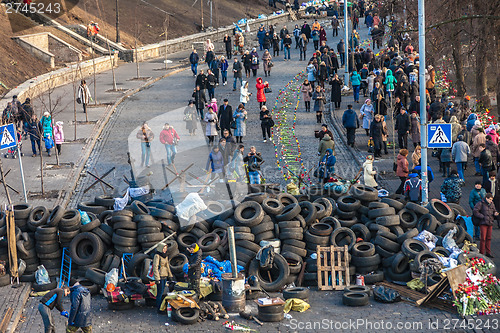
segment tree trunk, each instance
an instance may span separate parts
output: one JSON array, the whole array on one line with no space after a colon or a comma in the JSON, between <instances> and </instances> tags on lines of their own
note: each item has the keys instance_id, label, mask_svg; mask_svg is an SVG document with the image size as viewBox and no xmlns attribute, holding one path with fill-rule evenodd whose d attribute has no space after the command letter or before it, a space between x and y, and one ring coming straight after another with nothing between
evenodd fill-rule
<instances>
[{"instance_id":1,"label":"tree trunk","mask_svg":"<svg viewBox=\"0 0 500 333\"><path fill-rule=\"evenodd\" d=\"M456 33L451 34L452 54L454 62L455 69L457 96L462 97L465 95L466 91L465 78L463 66L463 60L461 51L461 45L459 41L458 36Z\"/></svg>"},{"instance_id":2,"label":"tree trunk","mask_svg":"<svg viewBox=\"0 0 500 333\"><path fill-rule=\"evenodd\" d=\"M496 72L496 88L495 86L496 91L497 113L496 115L497 119L500 114L500 25L498 22L497 24L497 35L493 37L495 40L495 47L497 51L493 53L495 53L494 57Z\"/></svg>"},{"instance_id":3,"label":"tree trunk","mask_svg":"<svg viewBox=\"0 0 500 333\"><path fill-rule=\"evenodd\" d=\"M487 22L476 20L475 24L477 32L476 42L477 44L475 56L476 58L476 66L475 70L476 74L476 95L481 104L486 107L490 104L487 87L487 73L488 61L487 54L489 54L487 48L488 38L490 38L487 34L487 28L486 26ZM474 0L473 5L476 14L481 14L485 8L482 0Z\"/></svg>"},{"instance_id":4,"label":"tree trunk","mask_svg":"<svg viewBox=\"0 0 500 333\"><path fill-rule=\"evenodd\" d=\"M477 39L476 64L476 91L477 99L485 106L489 106L489 100L487 86L487 69L488 63L486 55L486 46L485 41L481 38ZM485 29L481 29L481 36Z\"/></svg>"}]
</instances>

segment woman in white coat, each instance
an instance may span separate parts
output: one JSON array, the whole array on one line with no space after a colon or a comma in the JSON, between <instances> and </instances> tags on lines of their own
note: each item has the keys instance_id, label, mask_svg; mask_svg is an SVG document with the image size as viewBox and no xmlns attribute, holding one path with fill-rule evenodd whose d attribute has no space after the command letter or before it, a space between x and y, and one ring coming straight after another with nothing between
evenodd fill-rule
<instances>
[{"instance_id":1,"label":"woman in white coat","mask_svg":"<svg viewBox=\"0 0 500 333\"><path fill-rule=\"evenodd\" d=\"M373 156L369 154L366 158L366 160L363 164L364 176L364 185L372 187L377 188L378 184L375 180L375 176L377 172L373 169Z\"/></svg>"},{"instance_id":2,"label":"woman in white coat","mask_svg":"<svg viewBox=\"0 0 500 333\"><path fill-rule=\"evenodd\" d=\"M370 99L366 99L364 104L363 105L360 110L360 117L362 118L363 126L366 132L366 135L369 136L370 127L374 117L374 109Z\"/></svg>"},{"instance_id":3,"label":"woman in white coat","mask_svg":"<svg viewBox=\"0 0 500 333\"><path fill-rule=\"evenodd\" d=\"M243 81L240 90L240 103L245 107L248 102L251 95L252 95L248 90L248 81Z\"/></svg>"}]
</instances>

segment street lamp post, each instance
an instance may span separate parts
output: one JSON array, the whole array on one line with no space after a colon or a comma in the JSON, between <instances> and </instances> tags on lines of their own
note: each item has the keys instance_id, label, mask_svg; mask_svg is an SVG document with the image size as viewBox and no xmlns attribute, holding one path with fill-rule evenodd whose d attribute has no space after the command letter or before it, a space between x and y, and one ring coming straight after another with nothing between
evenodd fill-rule
<instances>
[{"instance_id":1,"label":"street lamp post","mask_svg":"<svg viewBox=\"0 0 500 333\"><path fill-rule=\"evenodd\" d=\"M344 52L345 60L345 74L344 81L346 86L349 86L349 76L348 65L349 49L348 28L348 9L347 0L344 0L344 11L345 31L345 54Z\"/></svg>"},{"instance_id":2,"label":"street lamp post","mask_svg":"<svg viewBox=\"0 0 500 333\"><path fill-rule=\"evenodd\" d=\"M421 165L422 187L422 203L425 204L428 202L428 189L427 160L428 132L427 134L427 111L426 106L425 67L426 69L425 60L425 5L424 0L418 0L418 14L419 36L419 82L420 104L421 139Z\"/></svg>"}]
</instances>

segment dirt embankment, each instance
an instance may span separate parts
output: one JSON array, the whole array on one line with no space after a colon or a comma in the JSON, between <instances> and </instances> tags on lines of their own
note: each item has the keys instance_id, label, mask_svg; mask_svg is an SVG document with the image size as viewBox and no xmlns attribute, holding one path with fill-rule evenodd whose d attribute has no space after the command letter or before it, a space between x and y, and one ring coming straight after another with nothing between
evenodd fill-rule
<instances>
[{"instance_id":1,"label":"dirt embankment","mask_svg":"<svg viewBox=\"0 0 500 333\"><path fill-rule=\"evenodd\" d=\"M160 41L164 39L166 30L169 39L196 33L201 30L201 0L118 0L119 6L120 38L124 46L128 48ZM50 32L83 51L86 56L86 47L54 28L38 25L31 20L20 14L7 17L3 4L0 8L0 56L0 96L30 78L38 76L51 70L50 66L27 52L11 39L10 37L46 31ZM114 41L116 36L115 24L116 20L116 0L79 0L76 6L69 5L70 10L56 19L63 25L86 24L92 21L98 22L101 29L100 33ZM259 14L271 12L267 0L213 0L212 15L210 15L210 6L203 0L203 21L205 27L210 26L210 16L213 27L230 25L242 18L256 18ZM39 0L36 2L52 2L52 0ZM77 0L62 0L69 3Z\"/></svg>"}]
</instances>

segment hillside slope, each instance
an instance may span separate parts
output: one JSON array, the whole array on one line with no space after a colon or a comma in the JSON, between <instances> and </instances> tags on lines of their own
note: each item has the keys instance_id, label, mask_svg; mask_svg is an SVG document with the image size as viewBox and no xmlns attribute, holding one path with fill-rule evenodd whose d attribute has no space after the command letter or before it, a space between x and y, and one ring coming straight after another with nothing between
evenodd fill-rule
<instances>
[{"instance_id":1,"label":"hillside slope","mask_svg":"<svg viewBox=\"0 0 500 333\"><path fill-rule=\"evenodd\" d=\"M122 42L127 46L133 47L137 39L139 45L157 42L164 39L166 15L162 10L171 13L168 19L168 38L170 39L199 32L201 24L201 0L119 0L120 29ZM116 0L80 0L76 6L57 20L63 24L87 24L91 21L97 21L101 28L101 33L114 41L116 34L115 26L116 18ZM271 12L268 6L268 0L217 0L213 2L212 15L212 22L214 27L228 25L242 18L255 18L260 14ZM207 4L207 0L203 0L204 14L204 27L210 26L210 8Z\"/></svg>"}]
</instances>

